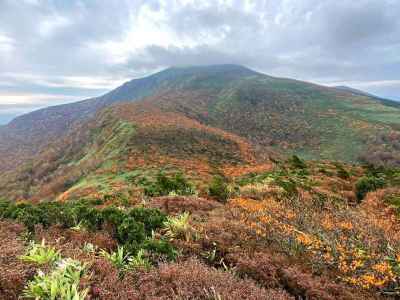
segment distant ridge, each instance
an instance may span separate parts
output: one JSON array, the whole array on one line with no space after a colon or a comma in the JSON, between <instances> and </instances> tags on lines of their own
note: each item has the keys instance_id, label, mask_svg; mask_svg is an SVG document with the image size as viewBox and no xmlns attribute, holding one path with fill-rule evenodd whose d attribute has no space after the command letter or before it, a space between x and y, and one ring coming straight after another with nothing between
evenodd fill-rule
<instances>
[{"instance_id":1,"label":"distant ridge","mask_svg":"<svg viewBox=\"0 0 400 300\"><path fill-rule=\"evenodd\" d=\"M370 97L379 98L379 97L370 93L357 89L346 86L335 86L335 88L340 90L347 91L353 93L357 95L369 96Z\"/></svg>"},{"instance_id":2,"label":"distant ridge","mask_svg":"<svg viewBox=\"0 0 400 300\"><path fill-rule=\"evenodd\" d=\"M380 97L376 95L357 89L346 86L335 86L335 88L340 90L350 92L356 95L358 95L370 97L378 99L380 101L386 105L398 107L400 107L400 101L397 101Z\"/></svg>"}]
</instances>

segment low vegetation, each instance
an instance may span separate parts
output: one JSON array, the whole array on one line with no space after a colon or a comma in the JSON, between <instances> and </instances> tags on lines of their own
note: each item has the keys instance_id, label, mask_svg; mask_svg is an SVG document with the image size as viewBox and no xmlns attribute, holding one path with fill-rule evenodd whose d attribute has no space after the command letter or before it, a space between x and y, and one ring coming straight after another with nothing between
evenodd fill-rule
<instances>
[{"instance_id":1,"label":"low vegetation","mask_svg":"<svg viewBox=\"0 0 400 300\"><path fill-rule=\"evenodd\" d=\"M29 299L52 299L75 300L82 300L86 299L88 293L87 289L81 291L79 286L81 278L85 275L85 266L78 261L71 259L59 260L56 268L47 274L40 271L34 277L27 285L24 291L23 296Z\"/></svg>"},{"instance_id":2,"label":"low vegetation","mask_svg":"<svg viewBox=\"0 0 400 300\"><path fill-rule=\"evenodd\" d=\"M171 238L183 238L187 241L189 241L193 230L189 222L190 218L190 214L187 212L175 217L168 217L164 224L166 235L167 236Z\"/></svg>"},{"instance_id":3,"label":"low vegetation","mask_svg":"<svg viewBox=\"0 0 400 300\"><path fill-rule=\"evenodd\" d=\"M170 177L161 172L156 176L156 180L153 182L142 182L142 185L144 185L144 194L151 197L171 195L192 195L196 193L195 188L184 176L182 173L177 173Z\"/></svg>"},{"instance_id":4,"label":"low vegetation","mask_svg":"<svg viewBox=\"0 0 400 300\"><path fill-rule=\"evenodd\" d=\"M18 252L14 253L16 270L25 270L15 282L6 276L0 285L0 292L8 299L16 299L21 296L34 299L289 299L353 299L394 298L400 295L400 235L398 174L396 169L354 166L341 163L305 161L295 156L285 161L276 161L274 168L236 167L235 176L225 175L220 171L198 190L208 199L196 196L194 185L181 173L157 173L153 180L143 181L137 174L129 178L155 191L154 196L143 194L141 200L131 202L121 201L122 194L110 198L32 203L0 201L0 218L9 220L0 231L0 238L10 244L6 234L14 224L22 224L17 234ZM8 270L8 265L0 253L0 270Z\"/></svg>"},{"instance_id":5,"label":"low vegetation","mask_svg":"<svg viewBox=\"0 0 400 300\"><path fill-rule=\"evenodd\" d=\"M28 250L26 254L20 257L20 259L24 261L29 262L40 265L48 264L52 264L60 260L60 256L59 251L56 251L53 247L49 247L45 245L45 240L43 240L41 244L36 244L35 242L31 241Z\"/></svg>"},{"instance_id":6,"label":"low vegetation","mask_svg":"<svg viewBox=\"0 0 400 300\"><path fill-rule=\"evenodd\" d=\"M124 210L120 208L110 206L103 209L96 208L93 204L83 201L63 203L59 202L49 202L36 205L25 203L16 204L10 202L2 201L0 204L0 216L4 218L8 218L17 220L25 225L32 232L37 224L46 227L53 225L59 225L65 228L74 228L83 226L91 230L108 230L113 237L131 253L135 253L142 248L154 251L160 251L160 254L164 254L171 258L175 255L172 248L168 246L168 242L163 240L155 240L151 237L153 232L162 228L164 223L167 219L166 215L155 209L140 207ZM35 246L34 251L45 251L40 247Z\"/></svg>"},{"instance_id":7,"label":"low vegetation","mask_svg":"<svg viewBox=\"0 0 400 300\"><path fill-rule=\"evenodd\" d=\"M228 183L227 182L226 178L220 175L217 175L213 177L213 178L208 189L208 192L210 196L214 198L218 201L223 203L227 201L231 194L231 191Z\"/></svg>"}]
</instances>

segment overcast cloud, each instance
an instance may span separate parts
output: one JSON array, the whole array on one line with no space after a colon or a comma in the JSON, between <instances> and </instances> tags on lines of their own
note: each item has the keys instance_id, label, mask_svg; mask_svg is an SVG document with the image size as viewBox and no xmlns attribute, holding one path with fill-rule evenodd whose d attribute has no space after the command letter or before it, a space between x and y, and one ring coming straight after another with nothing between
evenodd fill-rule
<instances>
[{"instance_id":1,"label":"overcast cloud","mask_svg":"<svg viewBox=\"0 0 400 300\"><path fill-rule=\"evenodd\" d=\"M240 64L271 75L289 77L331 85L347 85L383 96L400 100L400 1L396 0L283 0L255 1L233 0L219 1L161 0L0 0L0 122L3 115L14 115L39 107L73 101L102 94L129 79L143 76L173 65L233 63Z\"/></svg>"}]
</instances>

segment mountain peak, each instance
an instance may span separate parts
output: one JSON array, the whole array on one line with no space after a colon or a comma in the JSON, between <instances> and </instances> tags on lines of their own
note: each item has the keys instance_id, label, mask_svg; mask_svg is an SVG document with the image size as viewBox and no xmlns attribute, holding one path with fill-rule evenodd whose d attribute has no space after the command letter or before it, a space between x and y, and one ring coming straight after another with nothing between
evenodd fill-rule
<instances>
[{"instance_id":1,"label":"mountain peak","mask_svg":"<svg viewBox=\"0 0 400 300\"><path fill-rule=\"evenodd\" d=\"M231 64L217 64L213 65L188 65L172 66L156 74L163 73L169 73L186 75L191 74L209 74L216 73L239 73L243 75L255 75L260 74L246 67L241 65Z\"/></svg>"},{"instance_id":2,"label":"mountain peak","mask_svg":"<svg viewBox=\"0 0 400 300\"><path fill-rule=\"evenodd\" d=\"M235 71L240 70L244 71L242 70L252 71L252 70L242 65L234 64L212 64L208 65L183 65L171 66L171 67L167 69L178 70L191 70L195 71L214 70Z\"/></svg>"}]
</instances>

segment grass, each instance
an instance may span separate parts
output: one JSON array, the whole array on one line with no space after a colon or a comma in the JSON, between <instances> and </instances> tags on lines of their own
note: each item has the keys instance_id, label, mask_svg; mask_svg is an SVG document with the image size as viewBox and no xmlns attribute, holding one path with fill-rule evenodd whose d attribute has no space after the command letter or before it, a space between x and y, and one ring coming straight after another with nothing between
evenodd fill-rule
<instances>
[{"instance_id":1,"label":"grass","mask_svg":"<svg viewBox=\"0 0 400 300\"><path fill-rule=\"evenodd\" d=\"M30 299L52 299L75 300L85 300L89 290L80 290L79 285L81 278L84 276L86 267L78 261L70 259L60 260L56 269L47 274L40 272L29 282L23 293L24 297Z\"/></svg>"},{"instance_id":2,"label":"grass","mask_svg":"<svg viewBox=\"0 0 400 300\"><path fill-rule=\"evenodd\" d=\"M140 249L135 256L132 256L128 258L128 263L127 268L133 270L142 268L147 269L148 269L151 267L151 263L147 257L146 259L146 253L144 249Z\"/></svg>"},{"instance_id":3,"label":"grass","mask_svg":"<svg viewBox=\"0 0 400 300\"><path fill-rule=\"evenodd\" d=\"M103 250L100 251L100 255L104 257L114 265L118 269L124 272L128 270L132 270L140 268L144 268L147 269L151 267L151 263L146 256L146 251L143 249L139 249L135 255L133 255L129 252L125 250L123 246L121 246L115 251L109 254L107 251Z\"/></svg>"},{"instance_id":4,"label":"grass","mask_svg":"<svg viewBox=\"0 0 400 300\"><path fill-rule=\"evenodd\" d=\"M103 250L100 251L100 255L104 257L108 260L117 268L121 270L125 269L129 261L130 255L123 246L119 246L116 252L108 253L107 251Z\"/></svg>"},{"instance_id":5,"label":"grass","mask_svg":"<svg viewBox=\"0 0 400 300\"><path fill-rule=\"evenodd\" d=\"M131 123L120 120L118 121L114 121L113 127L106 127L103 129L94 131L91 138L94 144L91 144L86 155L81 158L76 164L78 165L83 162L96 157L100 157L104 160L110 159L117 156L125 151L131 137L135 132L135 125Z\"/></svg>"},{"instance_id":6,"label":"grass","mask_svg":"<svg viewBox=\"0 0 400 300\"><path fill-rule=\"evenodd\" d=\"M45 246L45 240L43 240L40 245L34 242L30 243L28 250L26 254L21 256L20 259L26 262L34 263L39 265L52 264L56 262L60 259L60 252L49 246Z\"/></svg>"},{"instance_id":7,"label":"grass","mask_svg":"<svg viewBox=\"0 0 400 300\"><path fill-rule=\"evenodd\" d=\"M164 224L163 224L165 229L166 235L167 236L171 238L182 238L188 241L190 240L191 236L193 230L189 222L190 220L190 214L187 212L175 217L168 217Z\"/></svg>"}]
</instances>

